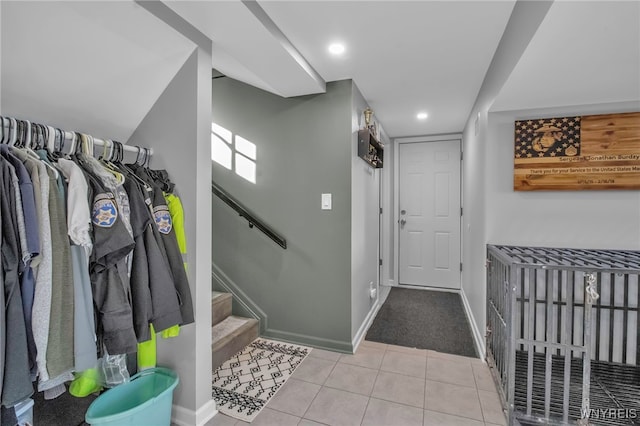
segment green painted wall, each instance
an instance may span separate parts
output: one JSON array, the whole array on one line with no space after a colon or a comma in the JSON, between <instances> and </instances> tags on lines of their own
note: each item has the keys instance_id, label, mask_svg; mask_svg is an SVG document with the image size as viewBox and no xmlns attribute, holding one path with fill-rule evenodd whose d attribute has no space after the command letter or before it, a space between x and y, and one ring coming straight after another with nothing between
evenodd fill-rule
<instances>
[{"instance_id":1,"label":"green painted wall","mask_svg":"<svg viewBox=\"0 0 640 426\"><path fill-rule=\"evenodd\" d=\"M352 127L352 82L348 80L328 83L326 93L293 98L283 98L223 76L213 80L213 122L256 144L256 184L252 183L214 162L211 176L215 182L287 239L288 247L285 251L259 231L247 227L247 222L217 198L213 196L212 215L212 261L215 269L220 270L234 283L267 315L266 336L345 351L351 351L351 209ZM332 193L333 210L321 210L321 193Z\"/></svg>"}]
</instances>

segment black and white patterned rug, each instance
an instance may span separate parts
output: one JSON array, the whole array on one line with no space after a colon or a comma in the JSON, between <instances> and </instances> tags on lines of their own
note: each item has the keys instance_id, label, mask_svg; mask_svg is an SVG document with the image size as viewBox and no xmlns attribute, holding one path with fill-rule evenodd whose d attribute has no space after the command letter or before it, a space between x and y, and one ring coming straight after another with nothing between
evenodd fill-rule
<instances>
[{"instance_id":1,"label":"black and white patterned rug","mask_svg":"<svg viewBox=\"0 0 640 426\"><path fill-rule=\"evenodd\" d=\"M213 375L212 390L217 409L227 415L248 422L252 421L286 381L312 349L307 347L264 339L258 338L214 371Z\"/></svg>"}]
</instances>

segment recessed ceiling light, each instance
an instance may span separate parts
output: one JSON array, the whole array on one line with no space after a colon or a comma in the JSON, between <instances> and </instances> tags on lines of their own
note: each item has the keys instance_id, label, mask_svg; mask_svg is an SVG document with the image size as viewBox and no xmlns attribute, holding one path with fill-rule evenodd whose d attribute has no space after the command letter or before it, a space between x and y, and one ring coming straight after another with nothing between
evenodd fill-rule
<instances>
[{"instance_id":1,"label":"recessed ceiling light","mask_svg":"<svg viewBox=\"0 0 640 426\"><path fill-rule=\"evenodd\" d=\"M425 112L421 112L417 114L417 118L421 120L425 120L428 116L429 115Z\"/></svg>"},{"instance_id":2,"label":"recessed ceiling light","mask_svg":"<svg viewBox=\"0 0 640 426\"><path fill-rule=\"evenodd\" d=\"M328 49L331 54L335 55L339 55L345 52L345 46L341 43L334 43L330 45Z\"/></svg>"}]
</instances>

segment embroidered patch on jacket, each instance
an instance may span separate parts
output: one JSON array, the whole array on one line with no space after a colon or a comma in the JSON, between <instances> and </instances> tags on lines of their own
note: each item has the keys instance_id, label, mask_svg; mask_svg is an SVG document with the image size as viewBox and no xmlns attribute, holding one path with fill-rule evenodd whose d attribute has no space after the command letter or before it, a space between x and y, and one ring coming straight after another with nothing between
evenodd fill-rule
<instances>
[{"instance_id":1,"label":"embroidered patch on jacket","mask_svg":"<svg viewBox=\"0 0 640 426\"><path fill-rule=\"evenodd\" d=\"M157 227L160 232L164 234L168 234L172 229L172 222L171 218L170 213L167 206L163 205L164 206L159 206L154 208L154 217Z\"/></svg>"},{"instance_id":2,"label":"embroidered patch on jacket","mask_svg":"<svg viewBox=\"0 0 640 426\"><path fill-rule=\"evenodd\" d=\"M95 197L92 212L92 221L96 226L110 228L117 221L118 213L112 193L103 193Z\"/></svg>"}]
</instances>

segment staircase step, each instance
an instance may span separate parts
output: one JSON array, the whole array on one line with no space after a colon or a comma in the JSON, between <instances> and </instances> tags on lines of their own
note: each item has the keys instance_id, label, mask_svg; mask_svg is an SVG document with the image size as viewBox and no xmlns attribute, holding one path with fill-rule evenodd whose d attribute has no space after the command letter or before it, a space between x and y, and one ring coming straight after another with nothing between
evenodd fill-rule
<instances>
[{"instance_id":1,"label":"staircase step","mask_svg":"<svg viewBox=\"0 0 640 426\"><path fill-rule=\"evenodd\" d=\"M212 357L213 359L212 366L214 370L221 365L228 359L258 337L258 320L251 318L247 318L235 316L229 316L212 328Z\"/></svg>"},{"instance_id":2,"label":"staircase step","mask_svg":"<svg viewBox=\"0 0 640 426\"><path fill-rule=\"evenodd\" d=\"M231 315L232 311L232 293L215 292L215 290L212 294L212 325L214 326L218 324L225 319Z\"/></svg>"}]
</instances>

